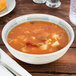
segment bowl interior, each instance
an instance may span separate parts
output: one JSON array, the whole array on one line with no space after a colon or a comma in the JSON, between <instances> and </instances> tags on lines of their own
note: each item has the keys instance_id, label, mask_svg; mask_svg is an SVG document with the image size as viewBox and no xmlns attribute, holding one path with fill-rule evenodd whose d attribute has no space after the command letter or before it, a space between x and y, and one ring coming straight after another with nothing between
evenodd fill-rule
<instances>
[{"instance_id":1,"label":"bowl interior","mask_svg":"<svg viewBox=\"0 0 76 76\"><path fill-rule=\"evenodd\" d=\"M33 13L32 15L26 15L18 17L9 22L6 26L7 28L4 30L7 31L3 33L5 33L4 36L5 34L5 39L7 39L8 32L14 27L19 24L24 22L36 20L46 21L55 23L64 28L66 31L69 37L69 41L70 41L72 36L72 32L70 31L72 31L69 26L66 25L70 25L68 23L61 19L53 16L51 16L47 15L49 16L43 15L39 14L41 15L36 15L36 17Z\"/></svg>"}]
</instances>

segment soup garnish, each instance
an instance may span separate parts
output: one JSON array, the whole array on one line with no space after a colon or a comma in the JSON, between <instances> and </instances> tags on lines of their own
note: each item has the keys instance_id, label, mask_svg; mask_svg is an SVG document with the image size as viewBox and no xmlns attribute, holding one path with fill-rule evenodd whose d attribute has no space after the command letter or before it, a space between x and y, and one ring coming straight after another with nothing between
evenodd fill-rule
<instances>
[{"instance_id":1,"label":"soup garnish","mask_svg":"<svg viewBox=\"0 0 76 76\"><path fill-rule=\"evenodd\" d=\"M28 22L27 22L20 24L16 26L8 33L7 40L8 44L15 49L22 52L32 54L46 54L50 53L55 52L63 48L67 45L69 40L67 32L61 27L58 25L54 23L43 21L30 21Z\"/></svg>"}]
</instances>

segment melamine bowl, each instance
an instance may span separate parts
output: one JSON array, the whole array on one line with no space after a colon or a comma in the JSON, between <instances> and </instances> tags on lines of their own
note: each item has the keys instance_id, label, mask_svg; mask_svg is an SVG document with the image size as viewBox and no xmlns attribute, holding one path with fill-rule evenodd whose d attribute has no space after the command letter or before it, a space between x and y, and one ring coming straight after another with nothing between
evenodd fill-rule
<instances>
[{"instance_id":1,"label":"melamine bowl","mask_svg":"<svg viewBox=\"0 0 76 76\"><path fill-rule=\"evenodd\" d=\"M10 53L18 59L24 62L32 64L44 64L49 63L55 61L63 56L67 51L73 42L74 38L74 32L72 28L67 22L62 19L55 16L44 14L27 14L29 15L24 15L16 18L8 22L5 26L2 31L2 39L3 41ZM60 50L59 51L47 54L35 55L37 54L33 55L35 54L31 54L23 53L13 48L8 44L7 39L8 32L15 26L21 23L29 21L33 21L31 20L38 20L52 22L57 24L65 29L68 34L69 38L69 44L68 42L67 46Z\"/></svg>"}]
</instances>

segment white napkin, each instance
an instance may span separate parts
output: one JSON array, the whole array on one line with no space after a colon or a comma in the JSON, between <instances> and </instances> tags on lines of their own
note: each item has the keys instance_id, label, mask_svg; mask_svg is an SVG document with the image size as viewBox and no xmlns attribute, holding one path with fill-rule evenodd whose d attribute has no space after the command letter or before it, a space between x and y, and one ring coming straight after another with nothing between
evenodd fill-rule
<instances>
[{"instance_id":1,"label":"white napkin","mask_svg":"<svg viewBox=\"0 0 76 76\"><path fill-rule=\"evenodd\" d=\"M6 68L1 65L0 66L0 76L15 76L13 74L9 72Z\"/></svg>"},{"instance_id":2,"label":"white napkin","mask_svg":"<svg viewBox=\"0 0 76 76\"><path fill-rule=\"evenodd\" d=\"M0 48L1 57L1 61L9 66L11 67L9 68L11 68L22 76L33 76L29 73L23 68L14 60L9 56L1 49ZM4 76L3 74L2 76ZM10 74L9 76L11 76ZM1 75L0 74L0 76L1 76ZM7 75L6 74L6 76L7 76Z\"/></svg>"}]
</instances>

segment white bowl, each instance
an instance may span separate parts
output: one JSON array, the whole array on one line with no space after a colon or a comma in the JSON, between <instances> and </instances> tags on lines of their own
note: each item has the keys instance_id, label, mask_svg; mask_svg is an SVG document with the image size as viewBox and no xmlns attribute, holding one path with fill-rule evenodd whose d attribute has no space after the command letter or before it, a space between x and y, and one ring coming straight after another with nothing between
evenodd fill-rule
<instances>
[{"instance_id":1,"label":"white bowl","mask_svg":"<svg viewBox=\"0 0 76 76\"><path fill-rule=\"evenodd\" d=\"M64 55L67 51L73 42L74 38L74 32L71 26L65 21L57 17L51 15L43 14L31 14L27 15L24 15L16 18L12 20L6 24L2 31L2 37L3 41L8 49L10 53L18 59L24 62L32 64L44 64L49 63L55 61ZM62 27L67 31L69 38L69 44L68 42L67 46L60 50L56 52L47 54L37 55L31 54L23 53L11 47L8 43L6 39L7 39L8 32L15 26L21 23L29 21L33 21L31 20L39 20L51 22L55 23Z\"/></svg>"}]
</instances>

